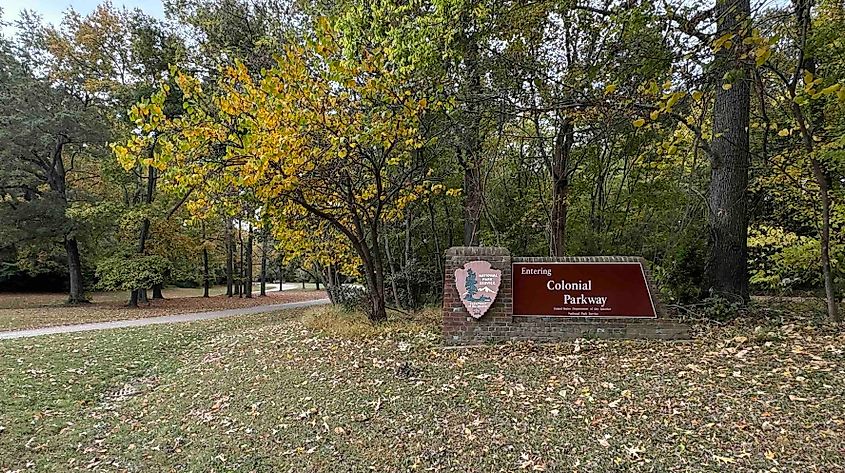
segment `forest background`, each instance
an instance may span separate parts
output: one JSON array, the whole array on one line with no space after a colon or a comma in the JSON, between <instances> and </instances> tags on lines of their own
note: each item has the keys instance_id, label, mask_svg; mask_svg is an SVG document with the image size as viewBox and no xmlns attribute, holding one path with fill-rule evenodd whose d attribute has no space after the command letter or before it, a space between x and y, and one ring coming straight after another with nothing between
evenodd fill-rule
<instances>
[{"instance_id":1,"label":"forest background","mask_svg":"<svg viewBox=\"0 0 845 473\"><path fill-rule=\"evenodd\" d=\"M412 0L371 2L167 0L164 19L105 3L86 16L69 9L59 25L46 24L32 11L5 20L0 53L0 290L68 290L70 303L83 303L91 289L127 290L131 306L160 295L163 285L196 286L227 283L229 295L251 295L248 284L257 279L306 279L323 283L336 303L356 298L372 320L384 320L388 307L406 310L437 302L443 289L443 251L453 245L504 246L517 255L644 255L670 304L744 304L752 293L817 295L827 300L828 316L836 320L843 287L845 139L845 41L845 7L838 1L751 2L743 0L705 2Z\"/></svg>"}]
</instances>

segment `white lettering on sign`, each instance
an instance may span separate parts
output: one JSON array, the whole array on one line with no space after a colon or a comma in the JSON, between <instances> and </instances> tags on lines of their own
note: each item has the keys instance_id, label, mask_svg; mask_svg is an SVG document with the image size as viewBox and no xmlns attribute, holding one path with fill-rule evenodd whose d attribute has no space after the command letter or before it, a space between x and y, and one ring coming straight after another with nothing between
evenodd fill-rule
<instances>
[{"instance_id":1,"label":"white lettering on sign","mask_svg":"<svg viewBox=\"0 0 845 473\"><path fill-rule=\"evenodd\" d=\"M563 300L564 304L580 305L599 306L603 307L607 301L608 297L598 296L587 296L583 294L576 296L565 294Z\"/></svg>"},{"instance_id":2,"label":"white lettering on sign","mask_svg":"<svg viewBox=\"0 0 845 473\"><path fill-rule=\"evenodd\" d=\"M580 280L576 282L568 282L564 280L559 281L549 280L547 283L548 290L565 291L575 290L582 291L588 291L592 290L592 280L588 280L585 282Z\"/></svg>"},{"instance_id":3,"label":"white lettering on sign","mask_svg":"<svg viewBox=\"0 0 845 473\"><path fill-rule=\"evenodd\" d=\"M513 314L523 316L602 317L632 317L655 318L657 314L641 261L546 261L513 263L512 279L513 287Z\"/></svg>"},{"instance_id":4,"label":"white lettering on sign","mask_svg":"<svg viewBox=\"0 0 845 473\"><path fill-rule=\"evenodd\" d=\"M550 268L534 268L523 266L521 270L521 274L526 275L541 275L549 277L552 275Z\"/></svg>"},{"instance_id":5,"label":"white lettering on sign","mask_svg":"<svg viewBox=\"0 0 845 473\"><path fill-rule=\"evenodd\" d=\"M561 281L549 280L546 285L548 291L592 291L592 279L585 280L572 281L560 280ZM563 304L576 305L597 306L604 307L608 299L606 296L588 296L582 293L579 295L563 294Z\"/></svg>"}]
</instances>

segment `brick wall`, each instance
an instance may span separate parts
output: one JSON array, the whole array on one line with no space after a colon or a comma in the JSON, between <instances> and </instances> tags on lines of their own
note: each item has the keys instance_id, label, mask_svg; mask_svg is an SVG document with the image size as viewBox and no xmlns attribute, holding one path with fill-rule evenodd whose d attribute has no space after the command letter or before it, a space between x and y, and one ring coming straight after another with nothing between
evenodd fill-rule
<instances>
[{"instance_id":1,"label":"brick wall","mask_svg":"<svg viewBox=\"0 0 845 473\"><path fill-rule=\"evenodd\" d=\"M512 257L507 249L498 247L453 247L445 252L445 282L442 314L444 344L449 345L463 345L520 340L531 340L541 342L578 338L606 338L617 339L642 338L672 340L689 338L689 326L668 318L655 295L655 303L658 319L614 319L590 318L534 317L512 316L512 262L596 262L643 261L636 257L580 257L550 258ZM492 306L479 320L471 317L464 307L455 284L455 270L462 267L468 261L489 261L493 269L501 270L501 283L498 294ZM652 286L652 294L657 294L650 272L644 263L647 281Z\"/></svg>"}]
</instances>

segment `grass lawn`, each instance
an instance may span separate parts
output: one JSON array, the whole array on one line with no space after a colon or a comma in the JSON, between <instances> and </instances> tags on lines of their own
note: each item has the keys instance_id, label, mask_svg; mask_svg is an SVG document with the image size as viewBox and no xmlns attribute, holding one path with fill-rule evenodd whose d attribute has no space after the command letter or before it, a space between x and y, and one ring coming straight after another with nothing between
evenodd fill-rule
<instances>
[{"instance_id":1,"label":"grass lawn","mask_svg":"<svg viewBox=\"0 0 845 473\"><path fill-rule=\"evenodd\" d=\"M268 297L263 298L256 296L250 299L230 298L225 296L225 286L217 286L210 288L210 298L202 298L202 288L167 288L162 292L166 300L153 300L149 304L134 308L127 307L128 292L96 292L89 295L91 303L73 306L65 304L67 294L55 293L0 293L0 331L42 327L80 323L139 318L166 315L291 302L325 297L324 292L314 290L313 284L306 289L288 289L283 292L268 290ZM257 291L260 285L253 287Z\"/></svg>"},{"instance_id":2,"label":"grass lawn","mask_svg":"<svg viewBox=\"0 0 845 473\"><path fill-rule=\"evenodd\" d=\"M845 329L789 317L783 322L736 322L726 326L697 325L695 341L681 343L577 341L548 346L520 344L444 350L440 347L436 311L376 328L325 307L196 323L0 341L0 472L13 471L366 471L400 472L409 471L770 471L833 472L845 470Z\"/></svg>"}]
</instances>

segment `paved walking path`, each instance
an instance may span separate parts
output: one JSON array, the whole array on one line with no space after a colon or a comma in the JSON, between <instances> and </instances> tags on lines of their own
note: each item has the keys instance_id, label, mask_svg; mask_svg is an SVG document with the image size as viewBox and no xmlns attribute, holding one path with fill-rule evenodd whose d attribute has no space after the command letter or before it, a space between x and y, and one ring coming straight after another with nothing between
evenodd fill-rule
<instances>
[{"instance_id":1,"label":"paved walking path","mask_svg":"<svg viewBox=\"0 0 845 473\"><path fill-rule=\"evenodd\" d=\"M0 340L32 337L44 335L69 333L109 329L146 326L150 325L209 320L234 316L271 312L279 310L320 305L329 303L329 299L318 299L305 301L229 309L215 311L191 313L134 319L102 322L57 326L33 329L0 332Z\"/></svg>"},{"instance_id":2,"label":"paved walking path","mask_svg":"<svg viewBox=\"0 0 845 473\"><path fill-rule=\"evenodd\" d=\"M292 290L296 290L302 287L301 283L293 282L295 283L284 283L283 291ZM274 292L278 291L279 287L279 283L266 283L266 292ZM255 288L258 285L255 285L253 292L255 294L259 294L260 290ZM313 286L313 284L310 284L309 287Z\"/></svg>"}]
</instances>

